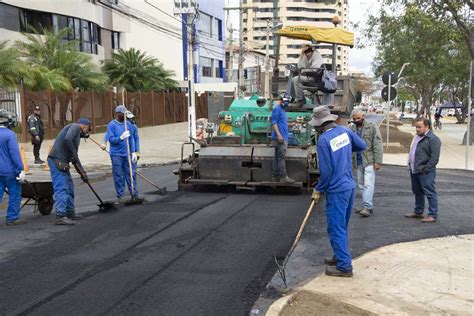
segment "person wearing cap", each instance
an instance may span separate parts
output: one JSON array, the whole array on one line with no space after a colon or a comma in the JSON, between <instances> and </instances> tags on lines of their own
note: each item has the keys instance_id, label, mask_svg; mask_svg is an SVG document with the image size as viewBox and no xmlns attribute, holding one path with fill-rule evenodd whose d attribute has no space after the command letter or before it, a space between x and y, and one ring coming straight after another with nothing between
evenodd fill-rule
<instances>
[{"instance_id":1,"label":"person wearing cap","mask_svg":"<svg viewBox=\"0 0 474 316\"><path fill-rule=\"evenodd\" d=\"M87 138L89 133L91 124L89 120L85 118L80 118L77 122L66 125L57 136L47 159L50 170L54 193L55 207L56 216L55 221L55 225L74 225L76 220L83 217L75 213L74 192L74 186L70 171L70 163L72 163L84 182L88 182L88 177L80 161L78 154L78 150L81 138Z\"/></svg>"},{"instance_id":2,"label":"person wearing cap","mask_svg":"<svg viewBox=\"0 0 474 316\"><path fill-rule=\"evenodd\" d=\"M23 220L19 219L21 204L21 184L25 179L24 167L21 158L16 136L14 132L9 129L13 128L16 124L16 120L13 121L14 114L11 113L3 109L0 109L0 161L2 162L0 165L0 203L3 199L5 187L7 188L9 197L6 219L6 225L9 226L27 223Z\"/></svg>"},{"instance_id":3,"label":"person wearing cap","mask_svg":"<svg viewBox=\"0 0 474 316\"><path fill-rule=\"evenodd\" d=\"M271 119L272 131L272 138L274 149L274 155L272 167L273 171L272 182L281 182L290 184L296 181L288 176L286 168L286 155L288 143L288 120L283 101L283 96L274 97Z\"/></svg>"},{"instance_id":4,"label":"person wearing cap","mask_svg":"<svg viewBox=\"0 0 474 316\"><path fill-rule=\"evenodd\" d=\"M333 257L324 259L326 266L326 276L352 277L352 267L351 256L349 252L348 239L348 225L355 197L355 183L352 174L352 153L366 150L366 143L350 129L336 124L337 115L333 115L326 106L318 106L313 109L313 118L311 122L318 134L317 149L320 177L311 198L317 203L322 192L326 194L327 229L332 249L334 253Z\"/></svg>"},{"instance_id":5,"label":"person wearing cap","mask_svg":"<svg viewBox=\"0 0 474 316\"><path fill-rule=\"evenodd\" d=\"M127 127L125 129L125 115L127 111L126 107L123 105L118 105L115 110L115 119L108 124L101 149L105 150L107 141L110 143L110 154L112 165L112 173L116 192L117 202L122 204L123 200L124 188L126 183L132 198L138 197L137 185L134 185L134 192L132 192L129 163L128 159L131 159L132 163L136 163L138 160L138 156L136 152L135 141L131 136L134 129L130 121L126 121ZM131 157L127 157L130 151ZM128 145L130 149L126 149Z\"/></svg>"},{"instance_id":6,"label":"person wearing cap","mask_svg":"<svg viewBox=\"0 0 474 316\"><path fill-rule=\"evenodd\" d=\"M307 68L312 68L314 69L321 68L324 62L319 52L309 45L303 45L298 63L298 69ZM293 83L292 86L293 88L290 92L291 96L295 99L296 105L298 107L304 106L304 94L302 86L311 83L315 83L315 78L308 76L304 76L304 70L301 76L296 76L292 78Z\"/></svg>"},{"instance_id":7,"label":"person wearing cap","mask_svg":"<svg viewBox=\"0 0 474 316\"><path fill-rule=\"evenodd\" d=\"M28 117L27 122L27 126L28 132L31 136L31 142L33 146L33 151L35 159L34 164L42 164L46 161L40 160L40 150L44 137L44 126L40 116L41 112L39 105L34 107L34 112Z\"/></svg>"}]
</instances>

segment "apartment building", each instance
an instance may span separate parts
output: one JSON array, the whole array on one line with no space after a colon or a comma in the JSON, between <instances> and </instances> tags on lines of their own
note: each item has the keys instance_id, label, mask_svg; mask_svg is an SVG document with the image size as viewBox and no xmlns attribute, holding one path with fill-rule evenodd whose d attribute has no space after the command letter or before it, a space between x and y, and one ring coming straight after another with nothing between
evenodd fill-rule
<instances>
[{"instance_id":1,"label":"apartment building","mask_svg":"<svg viewBox=\"0 0 474 316\"><path fill-rule=\"evenodd\" d=\"M91 55L96 63L111 57L112 53L120 48L126 49L136 48L156 58L163 63L164 67L173 71L177 80L183 80L183 58L176 58L176 51L181 55L182 45L182 27L180 18L173 15L174 1L148 0L139 1L133 0L0 0L0 41L8 40L10 44L23 39L22 32L30 32L28 25L38 29L42 27L57 30L69 27L71 31L64 40L77 40L81 51Z\"/></svg>"},{"instance_id":2,"label":"apartment building","mask_svg":"<svg viewBox=\"0 0 474 316\"><path fill-rule=\"evenodd\" d=\"M309 0L244 0L244 5L249 7L244 16L244 41L247 49L255 50L265 53L267 21L272 21L272 26L279 22L284 26L310 25L318 27L335 27L332 23L332 18L337 15L341 18L341 22L338 27L347 28L349 23L349 9L348 0L335 0L331 1ZM302 44L307 43L306 41L286 38L282 36L280 46L280 70L284 70L284 65L298 62ZM350 48L341 46L338 46L336 55L337 67L337 73L340 75L348 75L348 53ZM322 56L325 63L332 64L332 55L333 53L331 44L320 43L316 46ZM273 41L273 36L270 35L270 49L272 52L274 48Z\"/></svg>"}]
</instances>

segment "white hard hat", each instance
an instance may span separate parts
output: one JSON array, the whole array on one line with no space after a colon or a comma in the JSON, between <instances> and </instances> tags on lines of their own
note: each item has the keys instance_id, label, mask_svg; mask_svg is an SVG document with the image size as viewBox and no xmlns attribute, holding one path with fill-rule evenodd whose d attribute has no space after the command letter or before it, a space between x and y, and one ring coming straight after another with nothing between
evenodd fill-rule
<instances>
[{"instance_id":1,"label":"white hard hat","mask_svg":"<svg viewBox=\"0 0 474 316\"><path fill-rule=\"evenodd\" d=\"M133 113L132 112L127 110L125 114L126 114L127 119L133 119L135 117Z\"/></svg>"}]
</instances>

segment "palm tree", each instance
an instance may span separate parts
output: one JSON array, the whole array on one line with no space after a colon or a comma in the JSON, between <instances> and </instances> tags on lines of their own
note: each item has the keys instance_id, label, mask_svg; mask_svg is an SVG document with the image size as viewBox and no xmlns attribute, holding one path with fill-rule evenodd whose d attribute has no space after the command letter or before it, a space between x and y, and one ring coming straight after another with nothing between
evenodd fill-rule
<instances>
[{"instance_id":1,"label":"palm tree","mask_svg":"<svg viewBox=\"0 0 474 316\"><path fill-rule=\"evenodd\" d=\"M58 75L60 74L67 79L71 88L82 90L104 90L107 86L107 78L93 62L90 56L77 50L78 45L78 41L68 41L64 40L70 30L68 27L57 32L44 29L39 32L33 29L33 34L24 33L26 42L18 41L15 46L20 50L20 54L31 67L42 67L43 70L47 69ZM40 75L37 79L41 79Z\"/></svg>"},{"instance_id":2,"label":"palm tree","mask_svg":"<svg viewBox=\"0 0 474 316\"><path fill-rule=\"evenodd\" d=\"M20 82L23 82L24 86L33 90L43 90L47 89L58 90L67 90L72 88L68 80L58 70L50 70L44 67L30 66L25 63L20 59L18 50L13 47L7 48L7 42L0 42L0 87L5 88L16 88Z\"/></svg>"},{"instance_id":3,"label":"palm tree","mask_svg":"<svg viewBox=\"0 0 474 316\"><path fill-rule=\"evenodd\" d=\"M104 61L102 69L104 73L108 75L111 84L119 86L124 88L128 91L170 91L177 90L178 86L177 82L171 78L174 74L173 72L164 68L162 63L155 58L147 55L139 50L132 48L128 50L119 49L118 53L114 53L111 59Z\"/></svg>"}]
</instances>

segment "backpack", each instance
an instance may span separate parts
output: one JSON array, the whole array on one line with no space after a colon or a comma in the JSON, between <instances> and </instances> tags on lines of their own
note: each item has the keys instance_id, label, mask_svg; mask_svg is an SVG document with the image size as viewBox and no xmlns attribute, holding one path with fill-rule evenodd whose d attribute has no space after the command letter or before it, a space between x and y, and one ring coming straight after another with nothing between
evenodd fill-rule
<instances>
[{"instance_id":1,"label":"backpack","mask_svg":"<svg viewBox=\"0 0 474 316\"><path fill-rule=\"evenodd\" d=\"M336 74L332 71L325 69L324 68L319 85L318 90L321 91L325 93L335 93L337 89L337 81Z\"/></svg>"}]
</instances>

